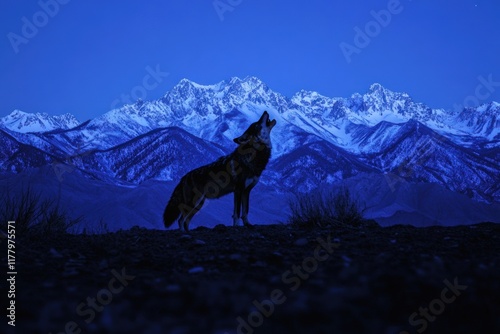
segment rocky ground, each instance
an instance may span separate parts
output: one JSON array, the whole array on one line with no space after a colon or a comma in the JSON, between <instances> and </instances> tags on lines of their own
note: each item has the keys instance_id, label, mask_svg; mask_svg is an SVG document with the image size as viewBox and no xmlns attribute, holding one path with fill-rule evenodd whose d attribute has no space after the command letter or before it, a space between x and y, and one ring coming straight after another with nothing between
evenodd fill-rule
<instances>
[{"instance_id":1,"label":"rocky ground","mask_svg":"<svg viewBox=\"0 0 500 334\"><path fill-rule=\"evenodd\" d=\"M139 228L100 235L17 236L16 333L326 333L500 333L500 225L487 223L471 226L418 228L401 225L383 228L370 221L356 227L346 226L306 230L286 225L256 226L252 229L219 225L212 229L199 227L186 236L175 230L163 231ZM5 315L1 333L14 332L6 324ZM2 252L2 262L7 263L6 252Z\"/></svg>"}]
</instances>

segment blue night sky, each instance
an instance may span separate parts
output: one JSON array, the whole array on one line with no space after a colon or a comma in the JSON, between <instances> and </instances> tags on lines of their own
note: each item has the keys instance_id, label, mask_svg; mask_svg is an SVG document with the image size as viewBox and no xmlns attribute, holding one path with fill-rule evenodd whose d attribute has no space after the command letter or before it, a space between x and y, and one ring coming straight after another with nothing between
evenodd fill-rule
<instances>
[{"instance_id":1,"label":"blue night sky","mask_svg":"<svg viewBox=\"0 0 500 334\"><path fill-rule=\"evenodd\" d=\"M0 29L2 36L0 47L1 81L0 118L17 108L27 112L45 112L51 114L73 113L80 121L95 117L123 103L120 96L148 87L144 100L158 99L184 77L202 84L212 84L234 76L244 77L250 75L260 78L272 89L289 97L301 89L317 91L323 95L348 97L355 92L365 93L371 83L378 82L391 90L408 92L414 99L435 108L453 109L453 104L463 104L465 99L476 96L479 102L500 101L500 2L496 0L457 1L407 0L388 0L319 1L220 0L218 13L213 0L171 1L160 0L136 1L58 0L68 3L46 8L54 12L52 17L42 13L42 3L52 4L55 0L36 1L7 1L0 13ZM389 23L377 24L372 12L393 10ZM369 42L360 37L355 41L356 27L371 34ZM35 31L26 27L34 22L41 26ZM346 58L341 45L351 51ZM388 19L383 14L378 20Z\"/></svg>"}]
</instances>

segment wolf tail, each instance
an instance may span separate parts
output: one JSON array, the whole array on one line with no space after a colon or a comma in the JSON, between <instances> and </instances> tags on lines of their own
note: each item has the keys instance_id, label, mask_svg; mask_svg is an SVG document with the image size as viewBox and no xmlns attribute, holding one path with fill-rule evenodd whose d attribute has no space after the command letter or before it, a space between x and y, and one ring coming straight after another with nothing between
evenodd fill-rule
<instances>
[{"instance_id":1,"label":"wolf tail","mask_svg":"<svg viewBox=\"0 0 500 334\"><path fill-rule=\"evenodd\" d=\"M183 190L183 186L181 181L175 188L167 205L165 208L163 216L164 226L167 228L171 226L175 220L179 218L180 214L181 214L180 207L183 201L183 195L182 197Z\"/></svg>"}]
</instances>

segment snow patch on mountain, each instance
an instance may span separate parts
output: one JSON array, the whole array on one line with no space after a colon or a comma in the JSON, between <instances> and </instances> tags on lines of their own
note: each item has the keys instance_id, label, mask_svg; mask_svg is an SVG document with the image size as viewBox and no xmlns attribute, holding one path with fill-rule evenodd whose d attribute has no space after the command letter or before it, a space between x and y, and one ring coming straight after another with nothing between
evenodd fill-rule
<instances>
[{"instance_id":1,"label":"snow patch on mountain","mask_svg":"<svg viewBox=\"0 0 500 334\"><path fill-rule=\"evenodd\" d=\"M27 113L17 109L8 115L0 119L0 127L4 127L10 130L23 133L38 132L44 132L59 129L69 129L77 126L80 122L72 115L68 113L63 115L51 116L46 113Z\"/></svg>"}]
</instances>

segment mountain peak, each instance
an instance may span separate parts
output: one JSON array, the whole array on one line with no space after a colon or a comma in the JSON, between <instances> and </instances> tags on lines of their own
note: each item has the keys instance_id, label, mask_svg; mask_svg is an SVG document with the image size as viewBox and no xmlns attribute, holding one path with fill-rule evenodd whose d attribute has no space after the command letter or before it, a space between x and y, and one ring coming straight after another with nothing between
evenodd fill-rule
<instances>
[{"instance_id":1,"label":"mountain peak","mask_svg":"<svg viewBox=\"0 0 500 334\"><path fill-rule=\"evenodd\" d=\"M9 116L13 117L25 115L29 114L19 109L14 109L9 115Z\"/></svg>"},{"instance_id":2,"label":"mountain peak","mask_svg":"<svg viewBox=\"0 0 500 334\"><path fill-rule=\"evenodd\" d=\"M182 78L176 86L185 87L192 87L200 89L213 89L215 85L203 85L190 80L186 78Z\"/></svg>"},{"instance_id":3,"label":"mountain peak","mask_svg":"<svg viewBox=\"0 0 500 334\"><path fill-rule=\"evenodd\" d=\"M234 76L226 80L224 80L216 84L206 85L200 84L186 78L181 79L178 84L174 86L173 91L177 88L187 89L192 88L218 91L222 89L226 86L243 86L247 89L254 89L260 87L260 86L267 87L260 79L254 76L247 76L242 79L236 76Z\"/></svg>"},{"instance_id":4,"label":"mountain peak","mask_svg":"<svg viewBox=\"0 0 500 334\"><path fill-rule=\"evenodd\" d=\"M258 78L254 76L248 76L242 79L238 77L231 77L227 83L228 86L240 87L247 91L253 90L260 87L263 87L267 89L267 87L263 81L262 81Z\"/></svg>"},{"instance_id":5,"label":"mountain peak","mask_svg":"<svg viewBox=\"0 0 500 334\"><path fill-rule=\"evenodd\" d=\"M339 99L331 98L322 95L315 91L307 91L303 89L293 95L290 101L296 106L309 108L322 109L327 109L333 107L333 104Z\"/></svg>"},{"instance_id":6,"label":"mountain peak","mask_svg":"<svg viewBox=\"0 0 500 334\"><path fill-rule=\"evenodd\" d=\"M371 84L369 88L369 92L383 91L386 90L380 83L374 83L372 84Z\"/></svg>"},{"instance_id":7,"label":"mountain peak","mask_svg":"<svg viewBox=\"0 0 500 334\"><path fill-rule=\"evenodd\" d=\"M72 115L68 113L56 116L51 116L46 113L29 113L16 109L8 115L0 119L0 125L1 125L13 131L25 133L32 132L41 132L50 131L56 129L68 129L77 126L80 122Z\"/></svg>"},{"instance_id":8,"label":"mountain peak","mask_svg":"<svg viewBox=\"0 0 500 334\"><path fill-rule=\"evenodd\" d=\"M493 101L488 104L488 109L493 110L498 110L496 111L500 112L500 103L496 102L497 101Z\"/></svg>"},{"instance_id":9,"label":"mountain peak","mask_svg":"<svg viewBox=\"0 0 500 334\"><path fill-rule=\"evenodd\" d=\"M406 100L408 99L411 100L411 97L405 92L395 92L391 90L386 88L382 85L379 83L375 83L371 84L366 95L370 95L391 96L395 99Z\"/></svg>"},{"instance_id":10,"label":"mountain peak","mask_svg":"<svg viewBox=\"0 0 500 334\"><path fill-rule=\"evenodd\" d=\"M247 76L242 80L245 82L253 83L259 85L264 85L264 82L258 78L254 76Z\"/></svg>"}]
</instances>

